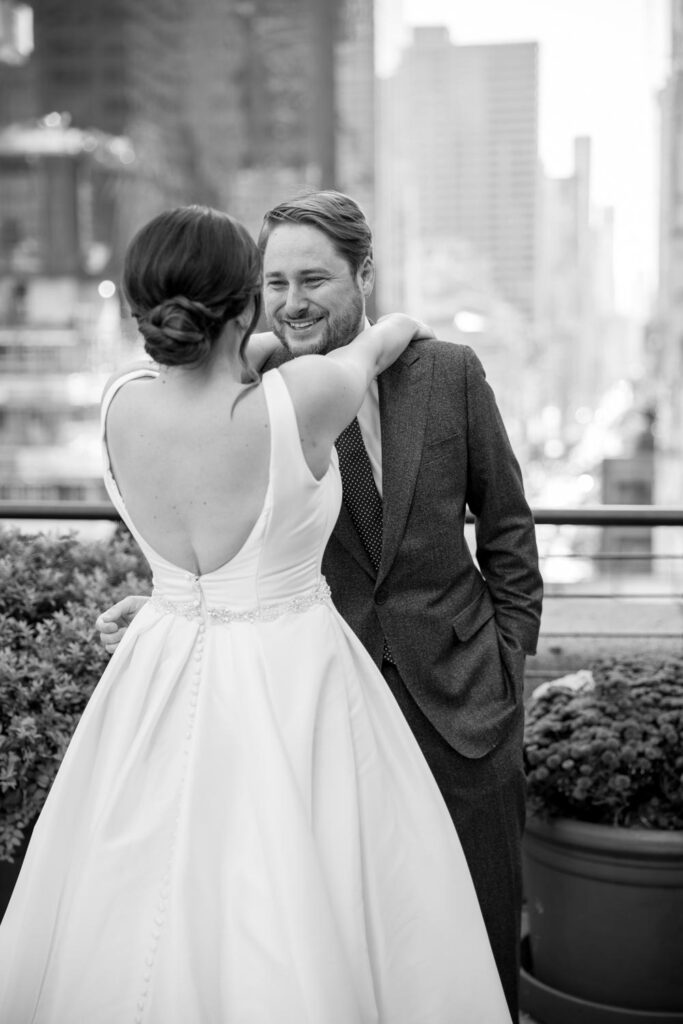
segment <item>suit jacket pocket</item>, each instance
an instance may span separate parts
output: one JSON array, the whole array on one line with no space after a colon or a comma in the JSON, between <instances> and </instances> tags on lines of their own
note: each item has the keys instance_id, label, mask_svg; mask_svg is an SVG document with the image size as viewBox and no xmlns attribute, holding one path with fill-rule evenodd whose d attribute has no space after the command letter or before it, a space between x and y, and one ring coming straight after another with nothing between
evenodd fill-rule
<instances>
[{"instance_id":1,"label":"suit jacket pocket","mask_svg":"<svg viewBox=\"0 0 683 1024\"><path fill-rule=\"evenodd\" d=\"M447 457L452 457L456 448L461 442L461 438L456 434L452 434L436 441L429 442L423 449L421 460L421 465L423 468Z\"/></svg>"},{"instance_id":2,"label":"suit jacket pocket","mask_svg":"<svg viewBox=\"0 0 683 1024\"><path fill-rule=\"evenodd\" d=\"M493 603L486 589L482 589L479 593L453 620L453 629L457 638L462 642L467 641L493 617L494 613Z\"/></svg>"}]
</instances>

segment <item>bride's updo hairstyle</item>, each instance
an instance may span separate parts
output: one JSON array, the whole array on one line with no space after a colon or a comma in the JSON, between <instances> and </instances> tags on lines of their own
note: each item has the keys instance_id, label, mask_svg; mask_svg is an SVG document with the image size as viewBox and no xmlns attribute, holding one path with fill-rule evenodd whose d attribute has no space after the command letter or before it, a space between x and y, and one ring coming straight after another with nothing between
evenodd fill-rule
<instances>
[{"instance_id":1,"label":"bride's updo hairstyle","mask_svg":"<svg viewBox=\"0 0 683 1024\"><path fill-rule=\"evenodd\" d=\"M174 209L160 214L139 230L128 247L124 261L123 290L144 341L146 351L155 362L168 366L198 365L206 359L227 322L242 313L251 300L255 299L253 316L240 346L239 355L249 378L254 378L254 372L249 370L244 351L261 314L261 260L257 246L244 226L227 214L207 207L193 205Z\"/></svg>"}]
</instances>

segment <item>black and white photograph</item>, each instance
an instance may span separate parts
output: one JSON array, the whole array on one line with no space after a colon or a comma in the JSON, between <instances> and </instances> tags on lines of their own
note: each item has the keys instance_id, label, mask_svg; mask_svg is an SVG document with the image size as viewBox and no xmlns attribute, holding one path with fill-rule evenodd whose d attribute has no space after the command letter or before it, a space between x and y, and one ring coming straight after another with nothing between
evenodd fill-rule
<instances>
[{"instance_id":1,"label":"black and white photograph","mask_svg":"<svg viewBox=\"0 0 683 1024\"><path fill-rule=\"evenodd\" d=\"M0 1024L683 1024L683 0L30 0L0 0Z\"/></svg>"}]
</instances>

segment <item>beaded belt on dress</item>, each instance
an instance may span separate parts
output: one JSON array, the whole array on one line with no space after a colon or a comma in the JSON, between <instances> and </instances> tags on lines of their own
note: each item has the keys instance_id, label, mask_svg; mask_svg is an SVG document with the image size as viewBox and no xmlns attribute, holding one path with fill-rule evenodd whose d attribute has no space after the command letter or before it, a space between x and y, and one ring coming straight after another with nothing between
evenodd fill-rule
<instances>
[{"instance_id":1,"label":"beaded belt on dress","mask_svg":"<svg viewBox=\"0 0 683 1024\"><path fill-rule=\"evenodd\" d=\"M331 590L322 576L317 586L312 590L279 603L260 605L254 608L238 611L225 606L212 606L202 610L202 602L200 597L188 602L174 602L155 592L151 595L150 604L161 611L179 615L190 620L201 620L207 618L226 624L241 622L249 623L274 620L285 614L304 612L317 604L329 604L331 600Z\"/></svg>"}]
</instances>

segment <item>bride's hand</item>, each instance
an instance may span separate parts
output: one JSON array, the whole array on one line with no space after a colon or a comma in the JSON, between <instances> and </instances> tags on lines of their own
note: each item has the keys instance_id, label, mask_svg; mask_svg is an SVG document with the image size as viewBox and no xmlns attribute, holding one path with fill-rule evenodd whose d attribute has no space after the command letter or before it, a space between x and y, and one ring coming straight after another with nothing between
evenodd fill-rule
<instances>
[{"instance_id":1,"label":"bride's hand","mask_svg":"<svg viewBox=\"0 0 683 1024\"><path fill-rule=\"evenodd\" d=\"M248 360L250 364L256 371L261 372L264 366L271 357L282 349L281 343L274 333L270 332L257 333L252 334L247 345L246 354Z\"/></svg>"},{"instance_id":2,"label":"bride's hand","mask_svg":"<svg viewBox=\"0 0 683 1024\"><path fill-rule=\"evenodd\" d=\"M98 617L95 623L95 628L99 634L99 640L106 651L111 654L117 647L134 617L148 601L147 597L135 595L129 595L109 608Z\"/></svg>"},{"instance_id":3,"label":"bride's hand","mask_svg":"<svg viewBox=\"0 0 683 1024\"><path fill-rule=\"evenodd\" d=\"M411 340L427 340L436 338L436 334L430 326L419 320L406 314L386 314L378 319L378 323L391 317L399 316L412 321L415 326L415 332Z\"/></svg>"}]
</instances>

